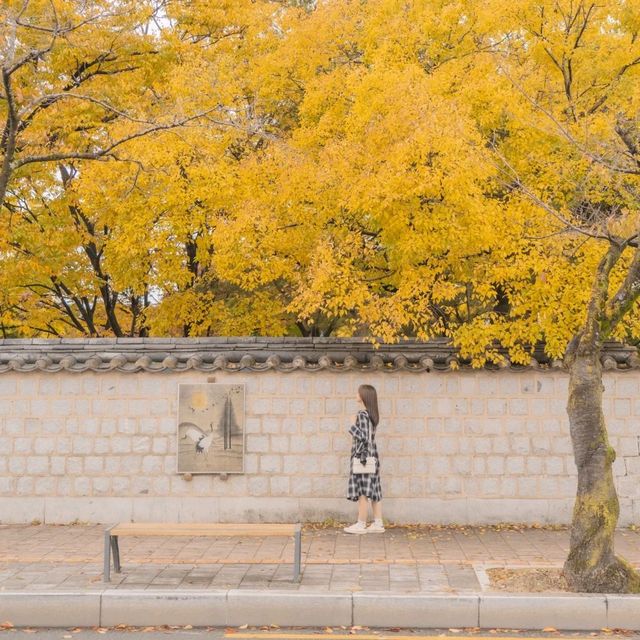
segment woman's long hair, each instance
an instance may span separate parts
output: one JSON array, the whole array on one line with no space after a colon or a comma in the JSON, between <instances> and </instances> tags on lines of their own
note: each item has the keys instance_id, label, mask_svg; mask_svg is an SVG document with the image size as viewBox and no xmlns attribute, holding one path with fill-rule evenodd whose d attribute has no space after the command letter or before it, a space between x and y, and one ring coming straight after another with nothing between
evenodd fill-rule
<instances>
[{"instance_id":1,"label":"woman's long hair","mask_svg":"<svg viewBox=\"0 0 640 640\"><path fill-rule=\"evenodd\" d=\"M373 386L366 384L359 386L358 393L368 413L373 425L377 426L379 422L379 415L377 395L376 389Z\"/></svg>"}]
</instances>

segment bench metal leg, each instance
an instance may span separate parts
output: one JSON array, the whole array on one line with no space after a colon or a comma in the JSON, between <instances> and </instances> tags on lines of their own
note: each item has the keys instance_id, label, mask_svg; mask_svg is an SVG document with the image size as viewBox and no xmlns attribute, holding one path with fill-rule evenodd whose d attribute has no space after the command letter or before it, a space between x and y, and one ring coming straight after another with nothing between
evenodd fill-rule
<instances>
[{"instance_id":1,"label":"bench metal leg","mask_svg":"<svg viewBox=\"0 0 640 640\"><path fill-rule=\"evenodd\" d=\"M113 553L114 563L114 569L116 573L121 573L120 556L119 551L118 536L111 536L111 544Z\"/></svg>"},{"instance_id":2,"label":"bench metal leg","mask_svg":"<svg viewBox=\"0 0 640 640\"><path fill-rule=\"evenodd\" d=\"M294 563L294 571L293 582L300 582L301 564L301 528L298 528L295 534L295 540Z\"/></svg>"},{"instance_id":3,"label":"bench metal leg","mask_svg":"<svg viewBox=\"0 0 640 640\"><path fill-rule=\"evenodd\" d=\"M104 534L104 555L103 578L103 582L110 582L110 575L111 553L111 537L110 532L108 529Z\"/></svg>"}]
</instances>

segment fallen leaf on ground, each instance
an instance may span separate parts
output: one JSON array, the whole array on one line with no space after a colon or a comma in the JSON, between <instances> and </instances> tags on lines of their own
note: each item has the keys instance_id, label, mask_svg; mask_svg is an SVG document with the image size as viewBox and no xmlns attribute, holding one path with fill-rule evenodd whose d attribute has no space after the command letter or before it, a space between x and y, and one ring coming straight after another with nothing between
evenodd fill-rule
<instances>
[{"instance_id":1,"label":"fallen leaf on ground","mask_svg":"<svg viewBox=\"0 0 640 640\"><path fill-rule=\"evenodd\" d=\"M448 631L452 633L460 633L462 631L461 629L453 628L449 628Z\"/></svg>"},{"instance_id":2,"label":"fallen leaf on ground","mask_svg":"<svg viewBox=\"0 0 640 640\"><path fill-rule=\"evenodd\" d=\"M557 632L557 629L553 627L546 627L541 630L544 632Z\"/></svg>"},{"instance_id":3,"label":"fallen leaf on ground","mask_svg":"<svg viewBox=\"0 0 640 640\"><path fill-rule=\"evenodd\" d=\"M193 626L189 624L187 625L186 625L182 628L189 630L189 629L193 629Z\"/></svg>"},{"instance_id":4,"label":"fallen leaf on ground","mask_svg":"<svg viewBox=\"0 0 640 640\"><path fill-rule=\"evenodd\" d=\"M240 626L239 625L238 629L246 629L248 628L248 624L244 624Z\"/></svg>"}]
</instances>

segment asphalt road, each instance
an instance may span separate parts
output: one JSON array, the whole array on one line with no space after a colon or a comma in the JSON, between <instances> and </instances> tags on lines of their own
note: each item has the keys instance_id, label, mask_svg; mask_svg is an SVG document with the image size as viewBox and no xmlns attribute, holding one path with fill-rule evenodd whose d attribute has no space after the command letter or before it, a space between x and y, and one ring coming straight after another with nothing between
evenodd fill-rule
<instances>
[{"instance_id":1,"label":"asphalt road","mask_svg":"<svg viewBox=\"0 0 640 640\"><path fill-rule=\"evenodd\" d=\"M528 639L609 640L640 640L640 633L617 630L604 630L600 632L569 632L513 630L427 629L412 629L390 628L385 629L349 628L225 628L153 627L125 627L127 628L55 629L4 629L0 631L0 640L28 640L28 636L36 636L38 640L131 640L130 635L142 635L141 640L166 640L169 635L174 640L351 640L442 640L442 638L455 638L459 640L522 640Z\"/></svg>"}]
</instances>

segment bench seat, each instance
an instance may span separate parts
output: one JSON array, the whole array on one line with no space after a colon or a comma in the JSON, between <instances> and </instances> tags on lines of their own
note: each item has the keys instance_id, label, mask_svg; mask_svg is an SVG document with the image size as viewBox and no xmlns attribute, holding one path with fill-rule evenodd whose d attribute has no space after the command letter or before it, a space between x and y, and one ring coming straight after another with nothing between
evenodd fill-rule
<instances>
[{"instance_id":1,"label":"bench seat","mask_svg":"<svg viewBox=\"0 0 640 640\"><path fill-rule=\"evenodd\" d=\"M118 539L123 536L139 537L152 536L172 537L176 536L195 537L269 537L273 536L284 537L294 537L295 542L294 561L294 581L299 581L301 568L301 524L282 524L260 523L253 524L241 523L120 523L111 526L105 530L104 551L104 582L110 582L111 556L113 552L113 563L116 574L121 571L119 546Z\"/></svg>"}]
</instances>

